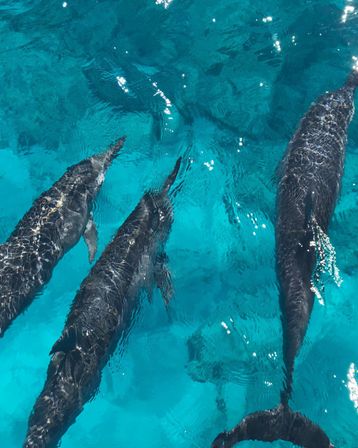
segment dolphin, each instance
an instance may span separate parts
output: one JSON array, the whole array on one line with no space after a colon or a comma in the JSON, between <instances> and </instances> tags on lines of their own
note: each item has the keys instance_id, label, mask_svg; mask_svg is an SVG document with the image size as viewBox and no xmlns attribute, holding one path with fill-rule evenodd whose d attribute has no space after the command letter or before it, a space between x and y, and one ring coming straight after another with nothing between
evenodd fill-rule
<instances>
[{"instance_id":1,"label":"dolphin","mask_svg":"<svg viewBox=\"0 0 358 448\"><path fill-rule=\"evenodd\" d=\"M178 159L174 169L165 182L161 190L146 192L136 207L122 225L113 239L81 285L75 297L61 336L51 349L52 358L49 365L45 385L36 402L29 420L28 431L24 445L25 448L47 448L57 446L62 436L80 413L85 403L94 397L101 381L101 371L111 356L118 342L127 336L140 307L139 292L144 289L151 293L153 282L157 284L162 293L164 301L168 304L173 293L170 276L166 266L166 257L163 247L169 234L173 218L173 211L168 192L179 171L181 159Z\"/></svg>"},{"instance_id":2,"label":"dolphin","mask_svg":"<svg viewBox=\"0 0 358 448\"><path fill-rule=\"evenodd\" d=\"M88 158L70 167L62 177L48 190L43 193L34 203L18 224L5 243L0 246L0 336L2 336L15 318L26 309L44 284L48 282L55 266L65 253L76 244L80 237L84 236L89 249L90 261L95 257L97 233L93 220L91 211L94 200L103 182L106 171L123 146L125 138L122 137L102 153Z\"/></svg>"},{"instance_id":3,"label":"dolphin","mask_svg":"<svg viewBox=\"0 0 358 448\"><path fill-rule=\"evenodd\" d=\"M271 442L281 439L306 448L328 448L333 446L328 437L322 429L304 416L291 410L289 406L292 390L294 363L304 340L314 302L314 292L311 281L316 265L315 230L320 229L326 233L339 194L343 170L348 127L354 112L354 93L358 83L358 72L354 69L341 89L324 94L312 105L301 121L297 130L289 144L286 154L282 162L277 199L276 240L276 268L280 291L280 303L283 334L284 381L280 403L276 408L250 414L230 431L219 434L212 444L213 448L229 448L243 440L257 440Z\"/></svg>"}]
</instances>

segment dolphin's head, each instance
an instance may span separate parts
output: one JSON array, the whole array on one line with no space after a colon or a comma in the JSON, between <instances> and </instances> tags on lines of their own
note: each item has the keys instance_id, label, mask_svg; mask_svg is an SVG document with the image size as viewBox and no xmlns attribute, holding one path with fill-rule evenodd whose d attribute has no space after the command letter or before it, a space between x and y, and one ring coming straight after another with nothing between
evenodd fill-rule
<instances>
[{"instance_id":1,"label":"dolphin's head","mask_svg":"<svg viewBox=\"0 0 358 448\"><path fill-rule=\"evenodd\" d=\"M92 156L90 160L95 168L99 168L105 172L112 162L118 155L120 151L124 144L126 137L123 136L115 142L105 151L99 154Z\"/></svg>"},{"instance_id":2,"label":"dolphin's head","mask_svg":"<svg viewBox=\"0 0 358 448\"><path fill-rule=\"evenodd\" d=\"M99 190L104 180L106 171L117 156L125 141L125 137L122 137L108 148L106 151L90 157L73 166L68 170L67 175L70 179L71 188L76 187L76 190L79 191L93 199Z\"/></svg>"},{"instance_id":3,"label":"dolphin's head","mask_svg":"<svg viewBox=\"0 0 358 448\"><path fill-rule=\"evenodd\" d=\"M166 179L161 190L153 190L146 193L143 197L141 204L144 211L143 216L145 216L148 221L148 228L153 233L160 234L160 240L164 241L168 236L173 220L173 204L168 195L169 191L176 179L181 165L181 156L176 162L173 170Z\"/></svg>"},{"instance_id":4,"label":"dolphin's head","mask_svg":"<svg viewBox=\"0 0 358 448\"><path fill-rule=\"evenodd\" d=\"M98 191L104 180L105 173L111 164L113 160L117 157L125 141L125 137L122 137L114 143L105 151L99 154L93 156L89 159L91 163L93 171L94 176L92 180L94 184L93 186L95 191Z\"/></svg>"},{"instance_id":5,"label":"dolphin's head","mask_svg":"<svg viewBox=\"0 0 358 448\"><path fill-rule=\"evenodd\" d=\"M145 210L144 216L147 221L147 229L151 234L155 234L157 242L164 242L167 238L169 234L173 220L173 207L171 202L166 194L151 191L145 194L142 200Z\"/></svg>"}]
</instances>

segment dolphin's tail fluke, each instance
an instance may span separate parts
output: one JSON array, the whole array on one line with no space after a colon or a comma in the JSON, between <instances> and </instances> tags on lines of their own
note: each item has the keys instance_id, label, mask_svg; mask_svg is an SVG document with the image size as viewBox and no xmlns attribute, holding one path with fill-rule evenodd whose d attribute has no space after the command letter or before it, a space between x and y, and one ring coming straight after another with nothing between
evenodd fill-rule
<instances>
[{"instance_id":1,"label":"dolphin's tail fluke","mask_svg":"<svg viewBox=\"0 0 358 448\"><path fill-rule=\"evenodd\" d=\"M348 87L355 89L357 88L358 84L358 67L352 70L347 79L345 86Z\"/></svg>"},{"instance_id":2,"label":"dolphin's tail fluke","mask_svg":"<svg viewBox=\"0 0 358 448\"><path fill-rule=\"evenodd\" d=\"M168 176L163 185L162 192L164 194L166 194L169 190L175 181L179 171L181 165L182 157L179 157L178 160L177 160L174 168L170 175Z\"/></svg>"},{"instance_id":3,"label":"dolphin's tail fluke","mask_svg":"<svg viewBox=\"0 0 358 448\"><path fill-rule=\"evenodd\" d=\"M256 440L268 442L272 442L276 440L281 440L288 441L303 448L333 448L333 445L322 429L300 413L293 412L289 407L281 404L276 408L253 413L244 418L237 426L230 431L219 434L212 444L212 448L230 448L241 441L248 440Z\"/></svg>"}]
</instances>

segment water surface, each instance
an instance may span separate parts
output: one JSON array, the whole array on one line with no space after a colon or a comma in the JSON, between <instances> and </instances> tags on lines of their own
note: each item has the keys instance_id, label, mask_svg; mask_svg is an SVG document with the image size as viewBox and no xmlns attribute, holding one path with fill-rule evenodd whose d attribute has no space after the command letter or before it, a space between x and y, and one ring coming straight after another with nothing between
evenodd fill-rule
<instances>
[{"instance_id":1,"label":"water surface","mask_svg":"<svg viewBox=\"0 0 358 448\"><path fill-rule=\"evenodd\" d=\"M175 220L167 248L176 294L168 317L158 291L151 305L144 299L142 311L125 347L120 347L105 370L99 392L62 439L62 448L84 447L205 448L222 428L234 426L246 413L277 405L282 377L282 339L274 263L275 169L298 122L316 96L342 84L358 54L357 1L272 0L268 1L228 0L76 0L0 0L0 239L4 241L36 197L62 175L66 167L101 149L124 133L129 137L121 155L109 170L95 207L100 253L146 189L160 184L180 154L184 154L190 168L183 177L183 187L175 199ZM316 302L307 337L296 364L292 406L320 424L338 448L355 447L358 434L357 273L358 118L351 123L342 193L329 233L337 254L337 263L344 283L339 287L325 277L324 306ZM25 314L18 318L0 342L0 437L2 448L20 448L25 436L28 416L44 382L51 347L60 334L74 294L90 268L83 240L57 266L51 280ZM246 442L242 447L265 446L257 442ZM287 447L287 443L275 442L271 447Z\"/></svg>"}]
</instances>

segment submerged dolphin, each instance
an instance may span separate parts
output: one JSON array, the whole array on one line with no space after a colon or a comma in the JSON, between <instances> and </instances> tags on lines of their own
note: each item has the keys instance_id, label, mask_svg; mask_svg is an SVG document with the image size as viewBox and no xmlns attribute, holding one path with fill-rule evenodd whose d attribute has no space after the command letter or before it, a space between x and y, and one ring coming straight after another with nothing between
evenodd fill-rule
<instances>
[{"instance_id":1,"label":"submerged dolphin","mask_svg":"<svg viewBox=\"0 0 358 448\"><path fill-rule=\"evenodd\" d=\"M36 402L29 420L28 433L24 444L24 448L43 448L55 447L62 436L80 413L85 403L94 396L100 383L102 369L112 354L119 340L124 338L133 324L133 320L140 305L138 294L143 287L150 291L154 279L162 292L164 300L168 303L172 294L170 277L165 265L163 246L169 234L173 218L172 205L167 194L177 175L180 165L180 158L173 171L167 179L161 191L145 193L137 206L120 228L115 236L80 287L74 301L61 336L51 350L52 358L49 365L45 385Z\"/></svg>"},{"instance_id":2,"label":"submerged dolphin","mask_svg":"<svg viewBox=\"0 0 358 448\"><path fill-rule=\"evenodd\" d=\"M277 272L280 288L280 306L282 314L283 336L283 353L285 369L285 380L280 403L276 408L248 415L231 431L219 434L211 446L215 448L223 447L228 448L243 440L258 440L270 442L280 439L285 440L306 448L328 448L333 446L324 431L301 414L292 412L288 403L291 398L294 362L303 342L313 307L314 295L311 280L316 264L316 255L314 245L314 231L319 228L326 233L339 193L343 169L348 126L354 113L354 93L358 83L358 72L352 71L345 85L337 91L325 94L314 103L300 123L299 127L290 143L282 164L282 171L277 200L276 243L276 254Z\"/></svg>"},{"instance_id":3,"label":"submerged dolphin","mask_svg":"<svg viewBox=\"0 0 358 448\"><path fill-rule=\"evenodd\" d=\"M103 182L105 172L122 147L125 139L121 138L106 151L86 159L68 169L64 175L48 190L40 196L18 224L6 242L0 246L0 336L2 336L13 320L26 309L42 286L50 279L53 269L64 253L74 246L83 234L89 248L90 260L94 258L96 247L96 239L97 233L91 215L93 201Z\"/></svg>"}]
</instances>

